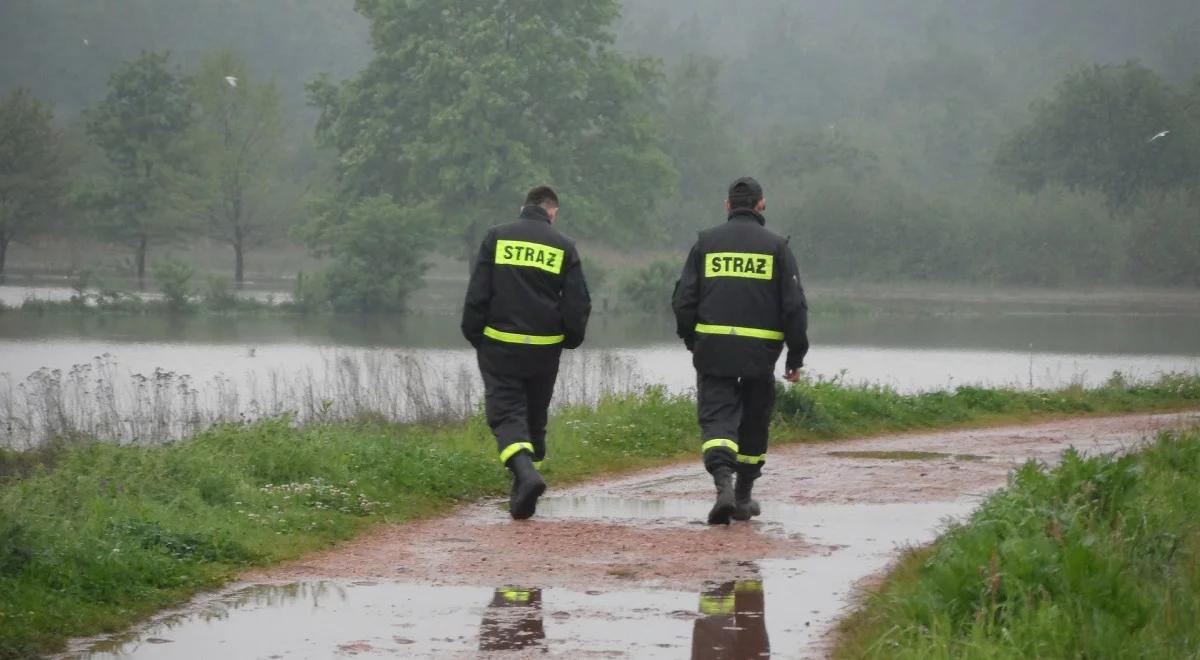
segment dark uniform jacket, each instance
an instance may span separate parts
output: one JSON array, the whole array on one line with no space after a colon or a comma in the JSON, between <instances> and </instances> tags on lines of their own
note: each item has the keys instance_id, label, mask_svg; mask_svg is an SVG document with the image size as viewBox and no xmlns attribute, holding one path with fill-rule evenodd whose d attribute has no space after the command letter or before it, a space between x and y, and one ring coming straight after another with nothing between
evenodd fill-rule
<instances>
[{"instance_id":1,"label":"dark uniform jacket","mask_svg":"<svg viewBox=\"0 0 1200 660\"><path fill-rule=\"evenodd\" d=\"M543 372L551 367L555 369L562 348L574 349L583 342L591 304L578 253L573 243L553 228L545 210L538 206L526 206L517 221L492 228L483 240L467 289L461 326L464 337L478 349L481 367L497 373L519 375Z\"/></svg>"},{"instance_id":2,"label":"dark uniform jacket","mask_svg":"<svg viewBox=\"0 0 1200 660\"><path fill-rule=\"evenodd\" d=\"M692 352L694 367L702 373L728 377L765 376L772 374L785 340L789 349L786 364L788 370L801 367L808 349L807 328L807 306L796 263L786 239L765 228L764 217L749 209L738 209L731 212L724 225L701 232L689 255L673 297L678 333Z\"/></svg>"}]
</instances>

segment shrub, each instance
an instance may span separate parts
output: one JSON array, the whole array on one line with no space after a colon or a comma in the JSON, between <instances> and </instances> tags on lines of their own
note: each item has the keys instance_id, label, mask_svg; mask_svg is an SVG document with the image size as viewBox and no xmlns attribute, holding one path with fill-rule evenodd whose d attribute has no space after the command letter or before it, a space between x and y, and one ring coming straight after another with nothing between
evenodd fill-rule
<instances>
[{"instance_id":1,"label":"shrub","mask_svg":"<svg viewBox=\"0 0 1200 660\"><path fill-rule=\"evenodd\" d=\"M194 294L191 284L193 270L191 266L181 261L175 260L168 260L155 265L154 276L159 290L163 295L168 307L173 310L179 310L185 308Z\"/></svg>"},{"instance_id":2,"label":"shrub","mask_svg":"<svg viewBox=\"0 0 1200 660\"><path fill-rule=\"evenodd\" d=\"M222 276L212 275L206 279L206 289L203 295L203 304L211 309L221 311L232 309L237 305L238 300L231 288L230 280Z\"/></svg>"},{"instance_id":3,"label":"shrub","mask_svg":"<svg viewBox=\"0 0 1200 660\"><path fill-rule=\"evenodd\" d=\"M619 286L621 305L630 310L646 313L662 313L670 310L672 293L679 276L681 265L669 260L656 260L647 266L632 272L623 279Z\"/></svg>"}]
</instances>

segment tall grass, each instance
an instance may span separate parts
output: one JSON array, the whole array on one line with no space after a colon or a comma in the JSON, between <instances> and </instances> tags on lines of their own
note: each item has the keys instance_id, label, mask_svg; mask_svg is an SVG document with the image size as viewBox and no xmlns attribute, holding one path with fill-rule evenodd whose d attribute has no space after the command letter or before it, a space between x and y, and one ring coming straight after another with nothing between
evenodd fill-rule
<instances>
[{"instance_id":1,"label":"tall grass","mask_svg":"<svg viewBox=\"0 0 1200 660\"><path fill-rule=\"evenodd\" d=\"M1140 454L1084 458L1070 450L1061 465L1052 471L1036 463L1026 464L1011 477L1008 489L990 498L968 522L951 528L932 548L912 552L865 607L845 624L837 658L1200 658L1200 429L1180 435L1165 434Z\"/></svg>"},{"instance_id":2,"label":"tall grass","mask_svg":"<svg viewBox=\"0 0 1200 660\"><path fill-rule=\"evenodd\" d=\"M254 422L286 415L297 424L354 420L368 417L395 422L438 423L468 418L481 403L482 385L476 368L460 359L450 360L450 354L425 356L383 350L341 351L324 356L322 368L295 373L273 369L260 378L252 374L239 379L221 375L202 383L185 374L159 369L149 374L124 374L116 361L107 354L65 370L40 369L21 381L0 373L0 447L25 450L59 439L98 439L139 444L155 444L189 437L221 424ZM643 381L630 361L610 353L570 352L564 356L555 395L556 406L595 403L602 395L634 391Z\"/></svg>"},{"instance_id":3,"label":"tall grass","mask_svg":"<svg viewBox=\"0 0 1200 660\"><path fill-rule=\"evenodd\" d=\"M1054 390L959 386L953 389L903 394L888 386L865 384L848 386L839 379L806 381L780 392L777 402L777 415L812 438L829 438L868 433L952 426L987 421L1017 421L1045 415L1078 415L1125 412L1192 405L1200 402L1200 374L1165 374L1154 380L1132 381L1116 372L1100 387L1088 388L1078 384Z\"/></svg>"},{"instance_id":4,"label":"tall grass","mask_svg":"<svg viewBox=\"0 0 1200 660\"><path fill-rule=\"evenodd\" d=\"M142 445L105 442L57 442L26 452L0 450L0 658L22 657L57 648L65 638L114 630L200 589L212 587L249 566L275 562L348 538L378 520L400 521L435 513L452 504L506 492L506 479L483 417L477 411L456 422L395 424L378 417L358 417L348 423L317 420L299 427L289 415L250 424L229 424L202 431L191 441ZM777 443L913 428L1024 419L1047 413L1163 409L1200 405L1200 377L1171 377L1152 384L1130 385L1116 379L1100 389L1036 393L960 388L954 392L904 395L883 388L853 387L834 382L804 383L782 394L773 437ZM651 386L632 393L604 393L578 386L578 401L593 396L593 405L564 405L551 419L545 473L554 486L610 471L638 468L698 456L694 401Z\"/></svg>"},{"instance_id":5,"label":"tall grass","mask_svg":"<svg viewBox=\"0 0 1200 660\"><path fill-rule=\"evenodd\" d=\"M25 454L0 455L14 476L0 481L0 658L18 658L52 649L66 637L112 630L202 588L211 587L245 567L277 561L348 538L376 520L402 521L436 512L448 505L506 491L506 479L486 423L477 415L454 425L313 424L297 430L287 418L208 431L187 442L151 447L96 443L69 445L47 454L53 465L21 464L18 476L10 460ZM651 388L640 395L604 397L595 408L569 407L553 418L549 431L550 456L543 467L548 479L557 485L605 470L639 467L694 453L695 446L690 427L694 412L688 401Z\"/></svg>"}]
</instances>

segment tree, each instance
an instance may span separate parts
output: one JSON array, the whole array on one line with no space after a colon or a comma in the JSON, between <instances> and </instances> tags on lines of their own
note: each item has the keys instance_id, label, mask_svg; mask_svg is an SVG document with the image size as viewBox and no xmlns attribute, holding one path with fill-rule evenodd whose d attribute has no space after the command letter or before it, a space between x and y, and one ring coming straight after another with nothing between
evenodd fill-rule
<instances>
[{"instance_id":1,"label":"tree","mask_svg":"<svg viewBox=\"0 0 1200 660\"><path fill-rule=\"evenodd\" d=\"M815 131L811 130L788 131L780 129L761 149L765 160L764 169L772 179L792 187L803 187L809 178L823 172L833 172L843 179L858 184L870 175L876 174L878 169L878 159L875 154L858 148L844 135L832 130Z\"/></svg>"},{"instance_id":2,"label":"tree","mask_svg":"<svg viewBox=\"0 0 1200 660\"><path fill-rule=\"evenodd\" d=\"M299 230L299 234L316 256L329 257L332 262L323 273L322 289L335 310L350 312L402 312L408 295L417 287L426 266L426 251L431 241L429 228L436 223L436 214L430 206L400 207L387 196L376 196L345 204L329 198L313 202L312 220Z\"/></svg>"},{"instance_id":3,"label":"tree","mask_svg":"<svg viewBox=\"0 0 1200 660\"><path fill-rule=\"evenodd\" d=\"M665 86L659 133L663 150L667 153L678 173L679 181L675 196L664 199L659 212L668 231L675 240L690 242L694 239L694 232L721 217L722 205L728 184L737 177L744 175L741 147L730 128L730 117L719 109L720 93L718 83L720 64L716 60L700 57L688 57L671 69Z\"/></svg>"},{"instance_id":4,"label":"tree","mask_svg":"<svg viewBox=\"0 0 1200 660\"><path fill-rule=\"evenodd\" d=\"M180 176L189 166L189 130L193 123L192 101L185 83L168 68L169 53L143 53L140 57L122 66L111 76L108 94L86 114L88 135L105 154L109 167L105 178L81 195L81 202L96 214L98 229L103 239L133 248L139 285L144 285L147 251L152 244L178 239L181 231L181 217L172 211L180 183Z\"/></svg>"},{"instance_id":5,"label":"tree","mask_svg":"<svg viewBox=\"0 0 1200 660\"><path fill-rule=\"evenodd\" d=\"M1032 122L1015 133L1002 145L996 163L1001 176L1022 189L1035 192L1055 182L1074 190L1095 190L1103 193L1113 211L1131 205L1143 192L1175 189L1194 180L1200 170L1200 154L1193 130L1195 119L1186 114L1181 95L1143 65L1133 62L1118 66L1094 66L1069 75L1058 86L1053 97L1034 105Z\"/></svg>"},{"instance_id":6,"label":"tree","mask_svg":"<svg viewBox=\"0 0 1200 660\"><path fill-rule=\"evenodd\" d=\"M234 280L239 289L243 284L246 251L262 246L282 232L280 216L288 210L275 192L281 188L279 159L283 132L280 93L275 83L254 84L245 64L231 52L224 51L205 59L199 70L189 81L198 111L198 142L202 160L199 185L196 191L196 211L200 218L200 229L207 237L231 247L235 255Z\"/></svg>"},{"instance_id":7,"label":"tree","mask_svg":"<svg viewBox=\"0 0 1200 660\"><path fill-rule=\"evenodd\" d=\"M466 0L450 4L428 0L357 0L356 9L370 20L374 58L364 71L339 87L322 78L309 86L312 100L321 111L317 137L340 153L340 185L347 200L386 194L401 206L433 205L441 217L421 231L440 226L447 237L457 237L458 254L471 258L485 226L514 215L518 196L535 183L552 183L564 187L564 218L579 218L575 233L633 241L653 231L646 204L671 186L671 168L664 154L655 146L648 91L657 81L654 63L613 53L610 26L620 14L618 0L590 0L586 2Z\"/></svg>"},{"instance_id":8,"label":"tree","mask_svg":"<svg viewBox=\"0 0 1200 660\"><path fill-rule=\"evenodd\" d=\"M52 110L24 90L19 88L0 101L0 281L3 281L8 246L15 240L26 240L48 229L65 191L67 168L63 158L61 133L52 126Z\"/></svg>"}]
</instances>

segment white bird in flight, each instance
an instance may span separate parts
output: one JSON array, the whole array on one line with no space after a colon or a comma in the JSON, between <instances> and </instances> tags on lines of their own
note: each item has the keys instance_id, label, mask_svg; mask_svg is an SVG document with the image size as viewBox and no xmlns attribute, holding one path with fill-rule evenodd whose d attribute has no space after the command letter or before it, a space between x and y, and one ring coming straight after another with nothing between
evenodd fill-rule
<instances>
[{"instance_id":1,"label":"white bird in flight","mask_svg":"<svg viewBox=\"0 0 1200 660\"><path fill-rule=\"evenodd\" d=\"M237 87L238 79L233 76L226 76L225 81L232 87Z\"/></svg>"},{"instance_id":2,"label":"white bird in flight","mask_svg":"<svg viewBox=\"0 0 1200 660\"><path fill-rule=\"evenodd\" d=\"M1168 130L1164 130L1152 137L1146 142L1151 143L1156 141L1169 135L1170 131Z\"/></svg>"}]
</instances>

